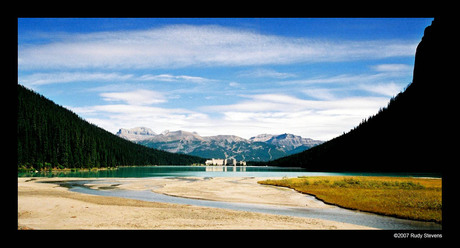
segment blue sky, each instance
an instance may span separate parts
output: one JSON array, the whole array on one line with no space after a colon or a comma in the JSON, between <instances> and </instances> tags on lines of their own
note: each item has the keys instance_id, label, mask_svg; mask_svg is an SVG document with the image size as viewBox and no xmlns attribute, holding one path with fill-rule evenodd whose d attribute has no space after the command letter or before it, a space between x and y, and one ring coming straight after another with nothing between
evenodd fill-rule
<instances>
[{"instance_id":1,"label":"blue sky","mask_svg":"<svg viewBox=\"0 0 460 248\"><path fill-rule=\"evenodd\" d=\"M390 98L400 92L411 82L416 47L423 35L424 28L431 24L432 18L264 18L124 18L120 19L100 18L60 18L54 19L32 18L19 18L18 23L18 82L76 113L90 122L113 133L120 128L147 127L158 133L168 130L194 131L203 136L222 134L236 135L247 138L264 133L274 134L289 133L322 140L328 140L348 131L387 104Z\"/></svg>"}]
</instances>

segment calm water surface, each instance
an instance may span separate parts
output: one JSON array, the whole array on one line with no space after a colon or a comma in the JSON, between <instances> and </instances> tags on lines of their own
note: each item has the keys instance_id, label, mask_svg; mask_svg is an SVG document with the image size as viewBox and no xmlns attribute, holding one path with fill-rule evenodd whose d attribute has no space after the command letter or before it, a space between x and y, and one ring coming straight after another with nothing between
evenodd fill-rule
<instances>
[{"instance_id":1,"label":"calm water surface","mask_svg":"<svg viewBox=\"0 0 460 248\"><path fill-rule=\"evenodd\" d=\"M122 167L112 170L91 171L65 172L48 172L26 173L18 173L18 177L69 177L98 178L132 178L155 177L287 177L310 176L351 176L355 175L372 176L395 176L434 177L442 177L436 174L412 173L345 173L323 172L308 172L306 169L294 167L252 166L134 166L132 167Z\"/></svg>"}]
</instances>

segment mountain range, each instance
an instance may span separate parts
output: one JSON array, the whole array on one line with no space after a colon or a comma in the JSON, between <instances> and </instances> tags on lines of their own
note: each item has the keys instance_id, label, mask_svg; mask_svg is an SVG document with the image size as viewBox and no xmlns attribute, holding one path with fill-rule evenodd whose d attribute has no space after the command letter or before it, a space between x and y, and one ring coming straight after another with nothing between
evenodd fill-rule
<instances>
[{"instance_id":1,"label":"mountain range","mask_svg":"<svg viewBox=\"0 0 460 248\"><path fill-rule=\"evenodd\" d=\"M247 139L233 135L201 136L195 132L189 132L180 130L176 131L171 131L167 130L159 134L157 134L148 128L142 127L135 127L137 128L127 129L121 128L116 135L131 141L148 147L175 153L180 153L197 156L205 158L233 158L239 161L268 161L304 151L324 142L287 133L278 135L266 134L261 134Z\"/></svg>"}]
</instances>

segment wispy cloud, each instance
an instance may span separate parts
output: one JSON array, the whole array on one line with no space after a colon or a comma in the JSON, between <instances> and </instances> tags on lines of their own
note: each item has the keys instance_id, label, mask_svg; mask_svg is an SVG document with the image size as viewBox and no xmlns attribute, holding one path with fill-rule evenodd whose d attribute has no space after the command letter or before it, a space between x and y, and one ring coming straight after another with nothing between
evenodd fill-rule
<instances>
[{"instance_id":1,"label":"wispy cloud","mask_svg":"<svg viewBox=\"0 0 460 248\"><path fill-rule=\"evenodd\" d=\"M148 105L166 102L166 98L162 95L164 94L154 91L148 90L138 90L134 91L126 92L121 92L101 93L100 96L106 101L120 101L125 102L131 105Z\"/></svg>"},{"instance_id":2,"label":"wispy cloud","mask_svg":"<svg viewBox=\"0 0 460 248\"><path fill-rule=\"evenodd\" d=\"M287 132L300 133L304 130L309 130L311 137L327 140L349 130L358 124L365 118L376 113L378 109L385 105L388 100L384 97L354 97L338 99L320 100L305 100L293 96L282 94L262 94L258 95L248 95L242 96L248 99L234 104L202 107L203 112L218 112L223 115L222 120L228 126L232 123L249 123L253 126L257 126L259 129L264 128L273 132ZM237 133L246 132L246 130L234 131Z\"/></svg>"},{"instance_id":3,"label":"wispy cloud","mask_svg":"<svg viewBox=\"0 0 460 248\"><path fill-rule=\"evenodd\" d=\"M412 65L402 64L380 64L378 65L372 66L372 69L381 72L399 72L406 73L411 72L413 71L413 67Z\"/></svg>"},{"instance_id":4,"label":"wispy cloud","mask_svg":"<svg viewBox=\"0 0 460 248\"><path fill-rule=\"evenodd\" d=\"M157 107L155 102L150 102L147 97L143 100L142 96L156 95L156 92L140 91L119 93L104 93L100 95L110 102L120 101L120 104L99 105L82 107L67 107L78 114L86 116L85 119L114 133L121 127L145 126L154 128L155 131L160 132L166 129L195 131L203 135L230 134L248 138L260 133L260 130L268 130L273 133L282 133L287 132L306 135L313 138L325 140L332 138L352 128L364 118L376 113L388 100L383 97L359 97L329 100L306 100L285 94L270 94L242 95L243 100L233 104L200 107L195 111L182 108ZM308 129L308 135L304 133ZM154 119L154 126L151 125Z\"/></svg>"},{"instance_id":5,"label":"wispy cloud","mask_svg":"<svg viewBox=\"0 0 460 248\"><path fill-rule=\"evenodd\" d=\"M104 82L113 81L121 82L119 81L125 81L134 77L134 74L109 73L101 72L49 72L47 73L35 73L28 75L23 75L18 78L19 83L29 86L34 86L52 84L60 83L81 82L96 81L96 82L100 81Z\"/></svg>"},{"instance_id":6,"label":"wispy cloud","mask_svg":"<svg viewBox=\"0 0 460 248\"><path fill-rule=\"evenodd\" d=\"M295 112L305 110L311 110L320 111L330 109L347 109L354 110L359 109L363 110L368 109L374 109L382 106L382 102L386 102L387 98L373 97L364 97L344 98L332 100L305 100L293 96L282 94L259 94L257 95L242 95L241 97L249 98L236 104L208 106L202 107L203 110L208 111L220 111L224 112L229 111L252 112ZM366 110L364 114L370 114Z\"/></svg>"},{"instance_id":7,"label":"wispy cloud","mask_svg":"<svg viewBox=\"0 0 460 248\"><path fill-rule=\"evenodd\" d=\"M216 26L173 25L154 29L135 31L102 32L85 34L71 34L67 36L60 34L61 39L45 44L32 44L18 47L18 68L25 70L29 69L78 68L102 68L106 69L123 68L127 69L140 68L174 68L188 66L231 66L254 65L285 64L296 62L327 62L382 58L414 55L417 41L395 40L342 41L293 38L262 34L252 31Z\"/></svg>"},{"instance_id":8,"label":"wispy cloud","mask_svg":"<svg viewBox=\"0 0 460 248\"><path fill-rule=\"evenodd\" d=\"M202 77L184 75L180 75L162 74L157 75L149 74L144 74L138 78L139 80L154 81L178 82L184 82L201 83L212 82L217 80L214 80Z\"/></svg>"},{"instance_id":9,"label":"wispy cloud","mask_svg":"<svg viewBox=\"0 0 460 248\"><path fill-rule=\"evenodd\" d=\"M283 79L293 77L295 77L295 74L291 73L279 72L275 70L271 69L256 68L258 69L250 70L246 70L239 73L238 76L243 77L263 78L270 78Z\"/></svg>"},{"instance_id":10,"label":"wispy cloud","mask_svg":"<svg viewBox=\"0 0 460 248\"><path fill-rule=\"evenodd\" d=\"M143 105L129 104L111 104L107 105L98 105L82 107L76 107L66 106L79 115L87 116L85 119L92 123L104 128L109 131L114 133L118 131L119 128L131 128L137 126L135 125L150 127L159 132L167 129L174 130L191 130L188 128L193 128L197 131L203 130L203 126L209 128L209 123L212 123L207 115L205 114L180 108L167 108ZM152 123L154 123L154 127L152 127Z\"/></svg>"},{"instance_id":11,"label":"wispy cloud","mask_svg":"<svg viewBox=\"0 0 460 248\"><path fill-rule=\"evenodd\" d=\"M409 79L412 73L412 68L410 65L402 64L379 64L381 65L370 66L374 72L354 74L327 75L309 78L294 80L282 81L278 84L285 86L294 86L296 85L306 87L308 87L301 90L304 94L317 99L321 99L330 100L336 97L333 92L338 93L340 90L342 93L357 90L362 90L387 96L393 96L401 91L403 87L409 83L409 81L402 81L403 78ZM400 81L397 83L394 81Z\"/></svg>"},{"instance_id":12,"label":"wispy cloud","mask_svg":"<svg viewBox=\"0 0 460 248\"><path fill-rule=\"evenodd\" d=\"M297 84L304 85L319 84L323 84L342 83L342 84L374 82L377 80L381 80L389 77L390 75L386 73L378 73L374 74L348 74L332 75L322 76L311 78L297 80L293 80L280 82L281 85L292 85Z\"/></svg>"},{"instance_id":13,"label":"wispy cloud","mask_svg":"<svg viewBox=\"0 0 460 248\"><path fill-rule=\"evenodd\" d=\"M402 91L402 86L395 83L388 83L386 84L367 85L363 84L359 86L359 87L364 90L375 93L380 94L386 96L392 97L396 95L400 92Z\"/></svg>"},{"instance_id":14,"label":"wispy cloud","mask_svg":"<svg viewBox=\"0 0 460 248\"><path fill-rule=\"evenodd\" d=\"M308 88L301 90L301 92L310 97L320 100L332 100L336 99L336 97L333 92L334 91L333 89L323 88Z\"/></svg>"},{"instance_id":15,"label":"wispy cloud","mask_svg":"<svg viewBox=\"0 0 460 248\"><path fill-rule=\"evenodd\" d=\"M84 82L115 82L119 83L127 81L153 81L174 82L197 83L203 83L216 82L217 80L201 77L186 75L158 74L159 75L147 74L139 74L112 72L87 72L83 71L75 72L68 72L54 71L56 72L39 73L35 73L28 75L20 75L17 80L22 84L28 86L34 86L63 83Z\"/></svg>"}]
</instances>

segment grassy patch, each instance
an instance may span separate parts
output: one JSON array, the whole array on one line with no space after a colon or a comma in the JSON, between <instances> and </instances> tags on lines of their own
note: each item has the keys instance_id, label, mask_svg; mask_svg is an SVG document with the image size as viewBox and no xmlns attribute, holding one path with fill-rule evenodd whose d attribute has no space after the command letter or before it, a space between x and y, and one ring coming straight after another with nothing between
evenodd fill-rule
<instances>
[{"instance_id":1,"label":"grassy patch","mask_svg":"<svg viewBox=\"0 0 460 248\"><path fill-rule=\"evenodd\" d=\"M326 176L328 177L304 177L275 180L271 180L259 181L260 184L280 186L292 188L300 192L314 195L325 202L348 208L403 218L418 220L436 221L442 224L442 179L401 178L393 177L366 177L362 176L350 177Z\"/></svg>"}]
</instances>

